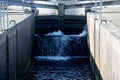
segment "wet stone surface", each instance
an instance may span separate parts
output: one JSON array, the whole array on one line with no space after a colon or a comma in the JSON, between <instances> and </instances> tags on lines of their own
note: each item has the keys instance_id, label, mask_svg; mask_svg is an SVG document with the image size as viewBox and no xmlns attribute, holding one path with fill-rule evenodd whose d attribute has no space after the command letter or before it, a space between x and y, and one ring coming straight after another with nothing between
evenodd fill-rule
<instances>
[{"instance_id":1,"label":"wet stone surface","mask_svg":"<svg viewBox=\"0 0 120 80\"><path fill-rule=\"evenodd\" d=\"M56 60L40 59L34 59L33 64L32 63L31 67L27 73L24 80L94 80L94 76L92 72L91 67L89 63L88 59L84 59L78 58L76 59L60 60Z\"/></svg>"}]
</instances>

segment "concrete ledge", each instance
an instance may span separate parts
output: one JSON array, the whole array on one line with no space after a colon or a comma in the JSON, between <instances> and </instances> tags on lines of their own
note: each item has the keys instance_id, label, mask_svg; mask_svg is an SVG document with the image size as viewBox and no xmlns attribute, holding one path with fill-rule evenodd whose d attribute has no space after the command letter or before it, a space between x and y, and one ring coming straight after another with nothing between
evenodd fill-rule
<instances>
[{"instance_id":1,"label":"concrete ledge","mask_svg":"<svg viewBox=\"0 0 120 80\"><path fill-rule=\"evenodd\" d=\"M23 80L24 75L29 66L31 62L31 53L33 37L35 22L35 14L32 14L24 18L23 16L22 19L16 22L18 23L14 26L10 26L10 29L9 27L8 32L4 32L0 34L0 64L1 62L0 67L0 80L7 80L5 79L14 80Z\"/></svg>"},{"instance_id":2,"label":"concrete ledge","mask_svg":"<svg viewBox=\"0 0 120 80\"><path fill-rule=\"evenodd\" d=\"M6 57L6 33L1 33L0 36L0 80L5 80L6 78L6 73L7 75L6 71L7 73L6 66L7 68Z\"/></svg>"},{"instance_id":3,"label":"concrete ledge","mask_svg":"<svg viewBox=\"0 0 120 80\"><path fill-rule=\"evenodd\" d=\"M32 27L35 27L33 26L32 26L32 22L34 25L34 21L35 21L32 16L28 18L19 24L15 26L17 26L17 32L16 30L17 36L17 46L18 50L17 48L18 52L17 54L19 55L17 56L18 62L18 68L17 66L18 70L18 74L19 78L17 79L19 79L23 76L24 76L25 71L26 72L28 65L29 63L30 65L32 55L31 57L31 47L32 49L31 42L33 41L31 41L33 37L32 36L32 29L31 31ZM24 24L21 26L19 25Z\"/></svg>"},{"instance_id":4,"label":"concrete ledge","mask_svg":"<svg viewBox=\"0 0 120 80\"><path fill-rule=\"evenodd\" d=\"M8 42L7 46L8 48L9 62L9 79L12 80L16 80L17 76L16 74L17 74L16 64L17 62L17 45L16 40L17 42L16 37L16 30L13 26L12 29L11 28L8 32L7 39L7 44Z\"/></svg>"},{"instance_id":5,"label":"concrete ledge","mask_svg":"<svg viewBox=\"0 0 120 80\"><path fill-rule=\"evenodd\" d=\"M108 80L113 79L111 80L115 80L119 79L118 80L120 79L120 74L119 76L120 72L119 73L120 65L120 61L119 57L120 55L120 51L119 51L120 49L120 31L117 30L120 30L116 28L116 27L109 23L110 24L104 25L101 26L101 31L100 38L101 36L100 42L101 40L100 44L101 42L100 49L100 67L101 73L104 79ZM116 35L116 33L119 34L119 35Z\"/></svg>"},{"instance_id":6,"label":"concrete ledge","mask_svg":"<svg viewBox=\"0 0 120 80\"><path fill-rule=\"evenodd\" d=\"M106 24L100 24L100 21L98 20L94 20L94 13L89 13L87 14L88 20L87 19L88 25L88 36L89 42L88 42L90 46L89 45L90 51L90 61L91 65L96 77L96 80L120 80L120 57L119 59L120 55L120 31L119 26L118 28L115 24L114 26L111 22L109 22Z\"/></svg>"}]
</instances>

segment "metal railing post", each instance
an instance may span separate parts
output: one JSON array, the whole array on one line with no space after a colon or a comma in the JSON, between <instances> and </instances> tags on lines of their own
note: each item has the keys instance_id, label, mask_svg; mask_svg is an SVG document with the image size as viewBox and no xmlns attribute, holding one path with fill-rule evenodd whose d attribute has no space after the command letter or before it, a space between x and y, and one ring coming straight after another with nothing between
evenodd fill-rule
<instances>
[{"instance_id":1,"label":"metal railing post","mask_svg":"<svg viewBox=\"0 0 120 80\"><path fill-rule=\"evenodd\" d=\"M23 12L25 10L25 6L23 4L22 8L23 6ZM22 0L22 3L25 3L25 0Z\"/></svg>"},{"instance_id":2,"label":"metal railing post","mask_svg":"<svg viewBox=\"0 0 120 80\"><path fill-rule=\"evenodd\" d=\"M58 12L59 20L58 25L59 23L59 29L63 29L64 21L63 17L65 14L65 5L62 3L58 3Z\"/></svg>"},{"instance_id":3,"label":"metal railing post","mask_svg":"<svg viewBox=\"0 0 120 80\"><path fill-rule=\"evenodd\" d=\"M0 1L0 29L2 29L2 11L1 13L2 9L1 3L2 5L2 3Z\"/></svg>"},{"instance_id":4,"label":"metal railing post","mask_svg":"<svg viewBox=\"0 0 120 80\"><path fill-rule=\"evenodd\" d=\"M102 20L102 0L96 1L98 0L95 0L95 19L99 19Z\"/></svg>"},{"instance_id":5,"label":"metal railing post","mask_svg":"<svg viewBox=\"0 0 120 80\"><path fill-rule=\"evenodd\" d=\"M92 3L92 0L89 1Z\"/></svg>"},{"instance_id":6,"label":"metal railing post","mask_svg":"<svg viewBox=\"0 0 120 80\"><path fill-rule=\"evenodd\" d=\"M5 28L5 22L4 24L5 20L5 16L4 18L5 14L5 10L4 12L5 6L5 1L0 1L0 30L4 30Z\"/></svg>"},{"instance_id":7,"label":"metal railing post","mask_svg":"<svg viewBox=\"0 0 120 80\"><path fill-rule=\"evenodd\" d=\"M3 30L5 30L5 1L3 5L2 4L3 8Z\"/></svg>"},{"instance_id":8,"label":"metal railing post","mask_svg":"<svg viewBox=\"0 0 120 80\"><path fill-rule=\"evenodd\" d=\"M3 31L4 31L9 28L8 19L8 9L7 0L3 1L0 1L0 30Z\"/></svg>"},{"instance_id":9,"label":"metal railing post","mask_svg":"<svg viewBox=\"0 0 120 80\"><path fill-rule=\"evenodd\" d=\"M97 0L95 0L95 20L99 19L97 17Z\"/></svg>"},{"instance_id":10,"label":"metal railing post","mask_svg":"<svg viewBox=\"0 0 120 80\"><path fill-rule=\"evenodd\" d=\"M58 3L58 16L64 16L65 14L65 5L62 3Z\"/></svg>"},{"instance_id":11,"label":"metal railing post","mask_svg":"<svg viewBox=\"0 0 120 80\"><path fill-rule=\"evenodd\" d=\"M6 9L7 21L7 30L9 27L9 23L8 12L8 0L6 0Z\"/></svg>"},{"instance_id":12,"label":"metal railing post","mask_svg":"<svg viewBox=\"0 0 120 80\"><path fill-rule=\"evenodd\" d=\"M102 21L101 23L102 19L102 0L99 0L99 17L100 21L99 26L99 61L98 59L99 63L98 67L100 68L100 55L101 51L100 53L101 46L100 48L101 44L101 36L100 38L101 32L101 25ZM99 75L99 80L101 80L100 73ZM98 71L101 73L101 70Z\"/></svg>"},{"instance_id":13,"label":"metal railing post","mask_svg":"<svg viewBox=\"0 0 120 80\"><path fill-rule=\"evenodd\" d=\"M101 22L102 19L102 0L100 0L99 7L100 8L99 11L99 16Z\"/></svg>"}]
</instances>

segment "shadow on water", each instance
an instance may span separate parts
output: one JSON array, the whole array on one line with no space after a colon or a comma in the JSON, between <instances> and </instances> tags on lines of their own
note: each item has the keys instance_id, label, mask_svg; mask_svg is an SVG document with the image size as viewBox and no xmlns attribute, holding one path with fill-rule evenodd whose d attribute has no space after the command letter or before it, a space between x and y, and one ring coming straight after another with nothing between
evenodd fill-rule
<instances>
[{"instance_id":1,"label":"shadow on water","mask_svg":"<svg viewBox=\"0 0 120 80\"><path fill-rule=\"evenodd\" d=\"M35 43L33 52L35 57L34 56L33 62L29 70L26 75L24 80L94 80L94 76L92 72L88 57L87 37L87 35L86 26L85 28L84 26L84 30L79 34L66 35L62 32L61 31L57 31L43 35L35 35Z\"/></svg>"}]
</instances>

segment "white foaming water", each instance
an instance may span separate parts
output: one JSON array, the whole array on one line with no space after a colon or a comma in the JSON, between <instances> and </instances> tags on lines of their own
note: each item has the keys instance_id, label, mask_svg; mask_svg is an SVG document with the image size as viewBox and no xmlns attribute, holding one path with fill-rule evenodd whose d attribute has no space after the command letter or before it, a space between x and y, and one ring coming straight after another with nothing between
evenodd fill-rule
<instances>
[{"instance_id":1,"label":"white foaming water","mask_svg":"<svg viewBox=\"0 0 120 80\"><path fill-rule=\"evenodd\" d=\"M86 26L85 26L83 31L82 32L82 33L77 34L79 35L74 34L70 35L66 35L61 31L60 30L56 31L46 34L44 35L48 36L52 36L50 35L54 36L52 35L57 36L61 36L65 35L65 36L78 37L83 37L87 35Z\"/></svg>"},{"instance_id":2,"label":"white foaming water","mask_svg":"<svg viewBox=\"0 0 120 80\"><path fill-rule=\"evenodd\" d=\"M64 35L64 33L59 30L58 31L54 31L54 32L46 34L46 36L54 35L55 37L55 35L60 36Z\"/></svg>"},{"instance_id":3,"label":"white foaming water","mask_svg":"<svg viewBox=\"0 0 120 80\"><path fill-rule=\"evenodd\" d=\"M43 59L56 60L67 60L71 58L67 56L73 56L71 57L78 55L76 56L81 56L78 54L84 54L84 45L86 42L84 40L85 36L87 35L86 26L85 26L83 31L79 34L75 35L77 34L70 35L66 35L62 32L60 30L52 32L52 33L45 34L45 36L52 36L50 37L42 37L42 38L37 35L35 36L38 36L38 46L40 53L43 53L39 55L42 55L40 56L35 58L39 59Z\"/></svg>"},{"instance_id":4,"label":"white foaming water","mask_svg":"<svg viewBox=\"0 0 120 80\"><path fill-rule=\"evenodd\" d=\"M87 35L87 31L85 26L84 29L82 32L82 33L79 34L80 37L83 37Z\"/></svg>"},{"instance_id":5,"label":"white foaming water","mask_svg":"<svg viewBox=\"0 0 120 80\"><path fill-rule=\"evenodd\" d=\"M36 57L35 58L35 59L42 60L48 60L59 61L60 60L61 62L61 60L65 61L71 58L69 57L65 56L67 57L57 56L38 56Z\"/></svg>"},{"instance_id":6,"label":"white foaming water","mask_svg":"<svg viewBox=\"0 0 120 80\"><path fill-rule=\"evenodd\" d=\"M35 34L35 37L37 37L41 35Z\"/></svg>"},{"instance_id":7,"label":"white foaming water","mask_svg":"<svg viewBox=\"0 0 120 80\"><path fill-rule=\"evenodd\" d=\"M72 34L74 35L69 35L67 36L76 37L85 37L87 35L87 31L85 26L84 29L81 33L77 34L79 35Z\"/></svg>"},{"instance_id":8,"label":"white foaming water","mask_svg":"<svg viewBox=\"0 0 120 80\"><path fill-rule=\"evenodd\" d=\"M66 48L69 43L70 40L71 42L71 38L66 35L62 36L60 40L61 42L60 46L61 46L59 49L59 51L58 56L59 56L63 55L63 53L66 53L64 51L65 46L66 46ZM66 54L64 54L65 57Z\"/></svg>"},{"instance_id":9,"label":"white foaming water","mask_svg":"<svg viewBox=\"0 0 120 80\"><path fill-rule=\"evenodd\" d=\"M36 56L35 59L40 60L45 60L58 61L62 61L60 60L65 61L72 59L77 59L80 58L78 59L82 58L80 59L85 58L89 58L85 56L80 57L82 56L75 56L71 57L67 56L63 57L64 56Z\"/></svg>"}]
</instances>

